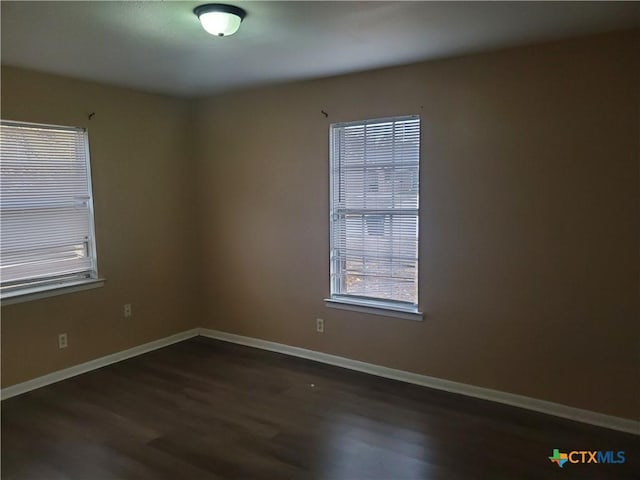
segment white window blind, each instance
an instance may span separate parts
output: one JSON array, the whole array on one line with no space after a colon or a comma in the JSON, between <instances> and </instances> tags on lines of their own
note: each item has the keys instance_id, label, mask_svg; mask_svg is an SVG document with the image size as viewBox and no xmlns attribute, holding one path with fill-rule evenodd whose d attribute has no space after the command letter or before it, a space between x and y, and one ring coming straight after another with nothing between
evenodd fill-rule
<instances>
[{"instance_id":1,"label":"white window blind","mask_svg":"<svg viewBox=\"0 0 640 480\"><path fill-rule=\"evenodd\" d=\"M3 294L34 286L63 284L97 276L87 134L83 129L2 121L0 127L0 288Z\"/></svg>"},{"instance_id":2,"label":"white window blind","mask_svg":"<svg viewBox=\"0 0 640 480\"><path fill-rule=\"evenodd\" d=\"M418 242L419 196L420 122L419 116L408 116L348 123L332 124L330 131L331 180L330 194L331 292L333 300L371 301L388 307L400 309L418 305Z\"/></svg>"}]
</instances>

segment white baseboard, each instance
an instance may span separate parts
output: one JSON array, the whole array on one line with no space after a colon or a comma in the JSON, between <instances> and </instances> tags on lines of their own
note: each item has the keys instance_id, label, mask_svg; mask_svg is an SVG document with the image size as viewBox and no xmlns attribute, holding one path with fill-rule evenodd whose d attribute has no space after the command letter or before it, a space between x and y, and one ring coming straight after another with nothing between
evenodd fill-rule
<instances>
[{"instance_id":1,"label":"white baseboard","mask_svg":"<svg viewBox=\"0 0 640 480\"><path fill-rule=\"evenodd\" d=\"M2 400L130 358L200 335L211 338L311 360L395 380L504 404L619 431L640 435L640 422L524 396L451 381L390 368L306 349L249 337L203 328L196 328L112 354L4 388L0 392L0 396Z\"/></svg>"},{"instance_id":2,"label":"white baseboard","mask_svg":"<svg viewBox=\"0 0 640 480\"><path fill-rule=\"evenodd\" d=\"M306 349L249 337L203 328L199 328L199 334L206 337L280 353L341 367L378 376L481 399L526 409L567 419L624 432L640 435L640 422L533 398L437 378L390 368Z\"/></svg>"},{"instance_id":3,"label":"white baseboard","mask_svg":"<svg viewBox=\"0 0 640 480\"><path fill-rule=\"evenodd\" d=\"M0 398L4 400L53 383L91 371L117 362L161 348L199 335L199 329L195 328L138 346L102 357L39 377L17 384L4 388L0 392Z\"/></svg>"}]
</instances>

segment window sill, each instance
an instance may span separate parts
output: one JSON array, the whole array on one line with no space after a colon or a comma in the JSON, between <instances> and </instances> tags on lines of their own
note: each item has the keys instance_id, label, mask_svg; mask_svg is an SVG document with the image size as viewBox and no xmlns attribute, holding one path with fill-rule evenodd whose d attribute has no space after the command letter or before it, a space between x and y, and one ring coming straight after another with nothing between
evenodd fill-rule
<instances>
[{"instance_id":1,"label":"window sill","mask_svg":"<svg viewBox=\"0 0 640 480\"><path fill-rule=\"evenodd\" d=\"M82 291L101 287L105 284L105 279L99 278L66 283L62 284L56 284L38 287L26 288L3 294L1 298L1 302L2 306L10 305L40 299Z\"/></svg>"},{"instance_id":2,"label":"window sill","mask_svg":"<svg viewBox=\"0 0 640 480\"><path fill-rule=\"evenodd\" d=\"M417 307L407 307L407 308L392 306L387 304L374 302L360 301L351 299L337 298L329 298L324 299L326 307L377 315L406 319L406 320L419 321L423 321L423 313L418 311Z\"/></svg>"}]
</instances>

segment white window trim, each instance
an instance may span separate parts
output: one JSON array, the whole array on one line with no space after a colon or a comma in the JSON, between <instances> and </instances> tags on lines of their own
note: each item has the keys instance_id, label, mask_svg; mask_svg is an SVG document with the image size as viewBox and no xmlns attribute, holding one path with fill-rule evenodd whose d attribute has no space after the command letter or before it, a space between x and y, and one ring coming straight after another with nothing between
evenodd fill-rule
<instances>
[{"instance_id":1,"label":"white window trim","mask_svg":"<svg viewBox=\"0 0 640 480\"><path fill-rule=\"evenodd\" d=\"M4 293L1 299L1 305L4 306L67 294L92 289L103 287L106 280L101 278L70 282L61 282L44 286L33 287L29 287Z\"/></svg>"},{"instance_id":2,"label":"white window trim","mask_svg":"<svg viewBox=\"0 0 640 480\"><path fill-rule=\"evenodd\" d=\"M334 297L324 299L326 307L383 316L399 318L408 320L419 321L423 321L423 314L416 305L407 304L407 306L401 305L394 305L389 302L372 300L357 300L349 296L342 297L334 295Z\"/></svg>"},{"instance_id":3,"label":"white window trim","mask_svg":"<svg viewBox=\"0 0 640 480\"><path fill-rule=\"evenodd\" d=\"M331 279L330 292L330 297L324 299L325 306L332 308L383 316L399 318L416 321L423 321L423 313L419 308L419 303L398 302L391 300L357 297L348 295L334 294L334 290L333 279ZM333 210L333 178L332 169L333 141L332 128L336 126L365 123L371 121L395 121L401 118L420 118L420 115L405 115L349 122L341 122L330 125L330 142L329 146L330 158L329 187L330 191L329 200L329 211L331 216ZM330 233L330 253L333 249L333 234ZM419 247L418 249L417 261L419 265ZM419 274L417 286L419 290ZM333 228L330 219L330 229ZM420 242L418 233L418 246ZM330 265L331 270L334 267Z\"/></svg>"}]
</instances>

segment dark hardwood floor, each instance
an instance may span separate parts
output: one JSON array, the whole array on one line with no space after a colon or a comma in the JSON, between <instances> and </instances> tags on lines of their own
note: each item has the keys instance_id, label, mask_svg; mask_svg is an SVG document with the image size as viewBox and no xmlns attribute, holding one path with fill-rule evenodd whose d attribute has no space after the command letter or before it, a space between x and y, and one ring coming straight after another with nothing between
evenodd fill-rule
<instances>
[{"instance_id":1,"label":"dark hardwood floor","mask_svg":"<svg viewBox=\"0 0 640 480\"><path fill-rule=\"evenodd\" d=\"M388 380L291 357L199 337L94 371L2 402L2 479L74 479L89 480L112 479L381 479L640 479L639 437L492 403ZM562 469L548 459L555 447L561 451L582 450L625 451L627 461L623 464L565 464Z\"/></svg>"}]
</instances>

